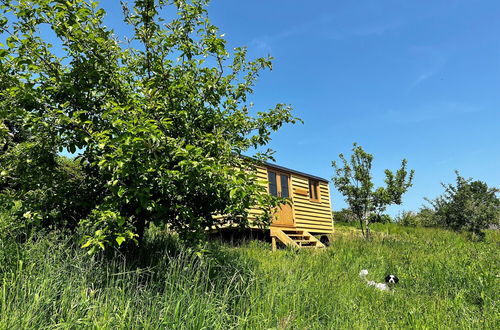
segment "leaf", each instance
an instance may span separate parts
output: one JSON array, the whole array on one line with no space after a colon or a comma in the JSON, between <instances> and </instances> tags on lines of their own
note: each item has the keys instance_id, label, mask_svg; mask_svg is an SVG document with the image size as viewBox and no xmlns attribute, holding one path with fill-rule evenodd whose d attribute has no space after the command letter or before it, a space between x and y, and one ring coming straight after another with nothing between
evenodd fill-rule
<instances>
[{"instance_id":1,"label":"leaf","mask_svg":"<svg viewBox=\"0 0 500 330\"><path fill-rule=\"evenodd\" d=\"M230 194L230 198L233 199L235 199L233 198L237 195L238 191L238 188L235 188L231 190L229 196Z\"/></svg>"},{"instance_id":2,"label":"leaf","mask_svg":"<svg viewBox=\"0 0 500 330\"><path fill-rule=\"evenodd\" d=\"M126 239L126 238L122 236L117 236L119 237L115 237L117 238L115 239L118 244L118 246L122 246L121 245Z\"/></svg>"},{"instance_id":3,"label":"leaf","mask_svg":"<svg viewBox=\"0 0 500 330\"><path fill-rule=\"evenodd\" d=\"M20 1L9 13L17 16L26 34L19 41L15 27L13 37L3 37L8 45L0 50L0 62L14 52L6 47L19 48L19 63L25 63L24 68L16 68L16 59L9 60L5 72L13 72L12 78L4 74L0 79L6 90L2 112L11 109L10 103L19 101L21 114L7 117L20 117L16 127L25 128L27 141L40 139L55 151L63 145L71 154L81 150L80 165L86 168L83 180L71 194L44 192L57 198L76 196L71 201L98 211L80 224L88 230L100 229L83 246L96 250L135 239L137 220L141 218L170 225L184 241L198 241L213 215L228 209L238 219L245 217L260 183L248 173L237 174L227 168L245 168L240 156L252 146L257 149L270 141L270 133L285 124L296 122L288 105L280 104L266 112L250 111L251 101L247 100L261 69L271 66L270 57L247 62L245 48L239 48L230 54L216 27L210 24L205 1L172 1L179 15L173 15L171 24L161 24L162 2L137 1L127 20L130 44L118 42L112 29L103 24L105 13L94 1L74 0ZM47 45L51 38L37 32L42 21L64 45L56 50ZM33 163L23 165L37 173L51 168L37 163L38 159L33 157ZM56 185L74 184L72 176L69 180L56 180ZM56 213L67 204L61 202L55 208ZM88 196L82 193L87 188L92 191ZM0 175L2 182L11 178ZM89 211L73 210L71 214ZM0 25L7 21L0 17Z\"/></svg>"},{"instance_id":4,"label":"leaf","mask_svg":"<svg viewBox=\"0 0 500 330\"><path fill-rule=\"evenodd\" d=\"M85 248L89 247L92 243L92 239L90 239L82 245L81 248Z\"/></svg>"}]
</instances>

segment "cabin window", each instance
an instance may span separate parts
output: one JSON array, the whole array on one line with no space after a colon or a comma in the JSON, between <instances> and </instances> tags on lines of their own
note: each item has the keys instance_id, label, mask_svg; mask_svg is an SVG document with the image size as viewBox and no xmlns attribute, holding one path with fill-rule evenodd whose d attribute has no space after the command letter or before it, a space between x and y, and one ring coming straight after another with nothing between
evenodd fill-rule
<instances>
[{"instance_id":1,"label":"cabin window","mask_svg":"<svg viewBox=\"0 0 500 330\"><path fill-rule=\"evenodd\" d=\"M309 182L309 190L310 200L313 201L319 202L320 200L320 196L319 181L310 179Z\"/></svg>"},{"instance_id":2,"label":"cabin window","mask_svg":"<svg viewBox=\"0 0 500 330\"><path fill-rule=\"evenodd\" d=\"M269 171L268 173L269 189L269 194L271 194L273 196L278 196L277 181L276 173L274 172Z\"/></svg>"},{"instance_id":3,"label":"cabin window","mask_svg":"<svg viewBox=\"0 0 500 330\"><path fill-rule=\"evenodd\" d=\"M289 185L288 180L289 176L285 174L282 174L280 175L281 197L286 198L290 197L289 196Z\"/></svg>"}]
</instances>

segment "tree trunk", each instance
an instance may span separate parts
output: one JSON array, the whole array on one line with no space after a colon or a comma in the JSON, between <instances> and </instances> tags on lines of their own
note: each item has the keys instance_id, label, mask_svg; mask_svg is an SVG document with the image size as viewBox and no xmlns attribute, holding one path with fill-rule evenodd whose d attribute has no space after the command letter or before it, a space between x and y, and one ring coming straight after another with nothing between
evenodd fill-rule
<instances>
[{"instance_id":1,"label":"tree trunk","mask_svg":"<svg viewBox=\"0 0 500 330\"><path fill-rule=\"evenodd\" d=\"M360 226L362 232L362 236L365 237L365 233L363 223L363 218L359 217L361 218L358 218Z\"/></svg>"},{"instance_id":2,"label":"tree trunk","mask_svg":"<svg viewBox=\"0 0 500 330\"><path fill-rule=\"evenodd\" d=\"M365 239L369 239L370 237L370 229L369 227L370 221L367 210L363 212L363 216L360 220L360 223L363 230L363 221L364 223L364 227L363 236Z\"/></svg>"},{"instance_id":3,"label":"tree trunk","mask_svg":"<svg viewBox=\"0 0 500 330\"><path fill-rule=\"evenodd\" d=\"M370 239L371 233L370 234L369 220L369 216L368 218L366 215L365 220L366 235L365 237L366 239Z\"/></svg>"},{"instance_id":4,"label":"tree trunk","mask_svg":"<svg viewBox=\"0 0 500 330\"><path fill-rule=\"evenodd\" d=\"M138 218L136 225L137 233L138 237L138 241L140 245L142 244L144 237L146 226L146 218L144 213L141 213Z\"/></svg>"},{"instance_id":5,"label":"tree trunk","mask_svg":"<svg viewBox=\"0 0 500 330\"><path fill-rule=\"evenodd\" d=\"M135 214L136 222L135 220L136 234L138 235L137 240L140 246L141 245L142 245L144 238L145 233L147 226L147 221L149 218L149 212L143 209L140 209L136 208L135 210Z\"/></svg>"}]
</instances>

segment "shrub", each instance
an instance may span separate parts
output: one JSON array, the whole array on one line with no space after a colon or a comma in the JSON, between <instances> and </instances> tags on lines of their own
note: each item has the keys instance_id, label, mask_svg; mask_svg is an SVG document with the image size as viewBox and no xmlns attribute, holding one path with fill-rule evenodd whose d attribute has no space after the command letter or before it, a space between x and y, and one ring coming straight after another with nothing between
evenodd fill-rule
<instances>
[{"instance_id":1,"label":"shrub","mask_svg":"<svg viewBox=\"0 0 500 330\"><path fill-rule=\"evenodd\" d=\"M336 211L332 212L334 221L339 222L350 223L354 223L358 220L357 219L355 215L350 209L345 208L338 211Z\"/></svg>"},{"instance_id":2,"label":"shrub","mask_svg":"<svg viewBox=\"0 0 500 330\"><path fill-rule=\"evenodd\" d=\"M393 222L393 220L390 215L386 214L378 214L374 213L369 216L371 224L372 223L389 223Z\"/></svg>"},{"instance_id":3,"label":"shrub","mask_svg":"<svg viewBox=\"0 0 500 330\"><path fill-rule=\"evenodd\" d=\"M492 224L498 223L500 216L500 200L496 194L500 191L496 188L491 188L484 182L478 180L466 179L462 177L456 171L456 184L442 184L445 190L442 195L433 200L428 200L433 208L437 222L444 227L459 231L464 230L469 232L475 237L480 239L484 238L484 234L482 230L487 228Z\"/></svg>"},{"instance_id":4,"label":"shrub","mask_svg":"<svg viewBox=\"0 0 500 330\"><path fill-rule=\"evenodd\" d=\"M23 228L27 229L36 226L53 229L57 228L74 229L82 218L86 217L98 199L96 185L89 180L80 161L57 155L53 150L48 149L40 142L22 142L10 148L0 156L0 161L2 165L2 170L0 174L0 199L2 203L2 210L8 219L14 222L12 232Z\"/></svg>"},{"instance_id":5,"label":"shrub","mask_svg":"<svg viewBox=\"0 0 500 330\"><path fill-rule=\"evenodd\" d=\"M424 207L417 212L411 211L403 211L398 214L395 219L395 222L404 226L423 227L439 227L440 225L434 211L431 209Z\"/></svg>"},{"instance_id":6,"label":"shrub","mask_svg":"<svg viewBox=\"0 0 500 330\"><path fill-rule=\"evenodd\" d=\"M12 201L0 195L0 240L10 241L23 240L30 236L32 229L39 228L41 220L40 214L36 212L24 211L23 205L21 201Z\"/></svg>"}]
</instances>

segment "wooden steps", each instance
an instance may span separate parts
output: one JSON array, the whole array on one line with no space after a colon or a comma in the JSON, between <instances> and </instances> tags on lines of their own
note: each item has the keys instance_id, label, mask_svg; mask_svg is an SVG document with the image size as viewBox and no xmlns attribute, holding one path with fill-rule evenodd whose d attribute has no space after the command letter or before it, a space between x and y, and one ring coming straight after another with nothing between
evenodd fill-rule
<instances>
[{"instance_id":1,"label":"wooden steps","mask_svg":"<svg viewBox=\"0 0 500 330\"><path fill-rule=\"evenodd\" d=\"M285 228L281 229L275 228L271 228L270 232L272 240L272 247L273 251L276 250L276 240L277 240L287 246L298 248L304 248L308 249L315 248L313 249L326 247L315 237L308 232L304 230L288 229Z\"/></svg>"}]
</instances>

